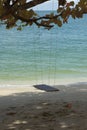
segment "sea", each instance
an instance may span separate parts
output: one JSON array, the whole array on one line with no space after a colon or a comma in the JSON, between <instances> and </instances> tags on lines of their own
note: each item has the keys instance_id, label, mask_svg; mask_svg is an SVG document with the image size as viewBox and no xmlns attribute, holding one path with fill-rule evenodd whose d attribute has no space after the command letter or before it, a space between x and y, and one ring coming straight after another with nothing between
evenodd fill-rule
<instances>
[{"instance_id":1,"label":"sea","mask_svg":"<svg viewBox=\"0 0 87 130\"><path fill-rule=\"evenodd\" d=\"M4 25L0 25L0 84L5 84L9 85L14 84L19 85L28 85L29 83L38 84L42 83L43 84L55 84L67 82L87 82L87 17L86 15L81 19L75 19L70 18L67 24L65 24L61 27L56 26L56 25L50 30L44 29L43 27L39 28L34 25L30 27L31 26L24 27L22 31L19 31L15 28L8 30L6 29ZM41 12L42 14L46 12Z\"/></svg>"}]
</instances>

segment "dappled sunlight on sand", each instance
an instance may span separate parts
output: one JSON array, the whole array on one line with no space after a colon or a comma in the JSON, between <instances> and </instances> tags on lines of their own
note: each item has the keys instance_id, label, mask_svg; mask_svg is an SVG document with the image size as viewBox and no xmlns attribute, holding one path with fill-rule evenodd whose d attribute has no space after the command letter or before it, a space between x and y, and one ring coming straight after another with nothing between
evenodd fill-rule
<instances>
[{"instance_id":1,"label":"dappled sunlight on sand","mask_svg":"<svg viewBox=\"0 0 87 130\"><path fill-rule=\"evenodd\" d=\"M36 89L32 87L32 89L30 88L20 88L20 87L16 89L17 88L10 88L4 89L6 88L1 88L0 95L0 130L87 130L87 85L85 84L79 83L75 84L59 85L53 86L59 89L61 91L53 92L47 92ZM6 93L7 90L7 95ZM5 90L5 94L4 92ZM3 91L3 95L2 93Z\"/></svg>"}]
</instances>

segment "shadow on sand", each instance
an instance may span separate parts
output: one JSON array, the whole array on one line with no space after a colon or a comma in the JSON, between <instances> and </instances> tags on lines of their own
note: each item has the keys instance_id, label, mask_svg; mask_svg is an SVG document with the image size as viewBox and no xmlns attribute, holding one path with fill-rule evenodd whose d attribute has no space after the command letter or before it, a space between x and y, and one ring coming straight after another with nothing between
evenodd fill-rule
<instances>
[{"instance_id":1,"label":"shadow on sand","mask_svg":"<svg viewBox=\"0 0 87 130\"><path fill-rule=\"evenodd\" d=\"M0 96L0 130L87 130L87 111L86 113L87 107L87 84L83 83L79 83L70 85L63 86L65 85L56 86L54 87L59 88L60 91L56 92L43 92L45 93L39 92L40 93L30 92L16 93L6 96Z\"/></svg>"}]
</instances>

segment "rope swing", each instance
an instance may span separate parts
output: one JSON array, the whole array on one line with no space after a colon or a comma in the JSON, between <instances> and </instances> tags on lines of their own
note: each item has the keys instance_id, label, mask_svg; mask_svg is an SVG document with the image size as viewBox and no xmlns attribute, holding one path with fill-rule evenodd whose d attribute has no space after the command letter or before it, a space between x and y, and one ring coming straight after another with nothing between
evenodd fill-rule
<instances>
[{"instance_id":1,"label":"rope swing","mask_svg":"<svg viewBox=\"0 0 87 130\"><path fill-rule=\"evenodd\" d=\"M42 40L41 35L43 36L41 29L39 27L37 34L36 33L37 37L36 36L37 40L35 38L35 42L38 42L39 46L37 49L37 46L34 45L34 54L35 58L34 56L35 66L35 73L38 73L34 75L36 75L36 79L34 87L38 89L40 89L48 92L53 91L59 91L59 90L51 86L55 86L56 70L56 58L57 50L56 52L57 47L57 41L52 39L55 37L52 36L52 32L51 30L47 32L51 35L49 40L45 42L49 42L49 45L47 47L43 47L44 45L43 41ZM54 0L52 2L52 13L54 13ZM52 44L54 44L50 41L52 41L56 42L55 45L55 46L54 48ZM46 52L48 54L47 57L45 56L46 59L43 58L44 53L46 56ZM44 67L44 63L47 62L46 68ZM38 77L38 75L40 75L39 79L37 79ZM47 34L44 34L44 38L45 40L45 35ZM38 54L40 55L38 57L37 53ZM42 47L41 45L42 43ZM48 51L47 49L48 47ZM35 54L36 52L37 54ZM46 71L47 69L47 73ZM46 83L47 81L47 85ZM36 60L37 59L39 60ZM45 61L46 60L48 61ZM39 63L36 63L37 62Z\"/></svg>"}]
</instances>

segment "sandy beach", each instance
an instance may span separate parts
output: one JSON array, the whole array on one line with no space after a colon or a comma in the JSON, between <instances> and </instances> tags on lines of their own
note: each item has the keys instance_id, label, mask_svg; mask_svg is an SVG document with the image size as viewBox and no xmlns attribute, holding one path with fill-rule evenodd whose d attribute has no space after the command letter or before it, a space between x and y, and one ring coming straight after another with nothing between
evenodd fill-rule
<instances>
[{"instance_id":1,"label":"sandy beach","mask_svg":"<svg viewBox=\"0 0 87 130\"><path fill-rule=\"evenodd\" d=\"M76 82L78 83L67 84L63 85L65 84L55 85L54 87L59 89L59 91L55 92L48 92L42 91L37 89L32 86L31 87L25 86L18 87L12 86L3 87L3 85L0 89L0 130L87 130L87 82Z\"/></svg>"}]
</instances>

